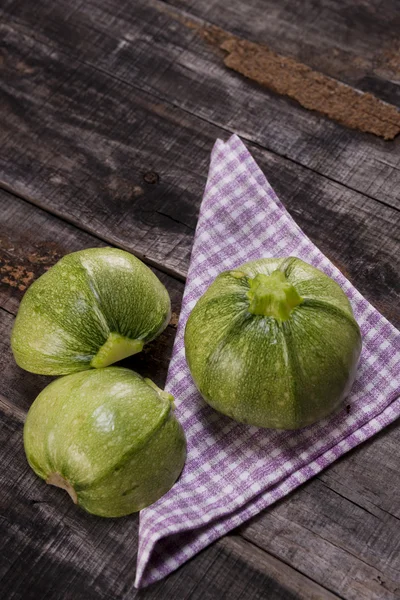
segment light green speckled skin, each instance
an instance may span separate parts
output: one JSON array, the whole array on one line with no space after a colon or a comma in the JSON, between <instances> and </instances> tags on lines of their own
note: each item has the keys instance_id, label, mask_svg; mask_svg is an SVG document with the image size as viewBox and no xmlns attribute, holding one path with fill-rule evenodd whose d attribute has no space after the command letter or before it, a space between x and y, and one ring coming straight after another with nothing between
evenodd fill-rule
<instances>
[{"instance_id":1,"label":"light green speckled skin","mask_svg":"<svg viewBox=\"0 0 400 600\"><path fill-rule=\"evenodd\" d=\"M194 381L205 400L218 411L240 422L262 427L282 429L298 429L325 417L337 409L353 383L361 350L361 336L348 299L338 284L320 271L297 258L290 257L253 261L219 275L195 306L188 320L185 332L186 357ZM275 270L282 271L304 301L293 309L288 320L281 322L272 317L251 314L248 309L249 278L254 278L259 272L269 276Z\"/></svg>"},{"instance_id":2,"label":"light green speckled skin","mask_svg":"<svg viewBox=\"0 0 400 600\"><path fill-rule=\"evenodd\" d=\"M172 397L150 386L142 377L130 370L116 367L109 367L69 375L58 379L51 383L40 393L29 410L24 429L24 444L28 462L37 475L46 480L53 473L58 473L71 484L77 494L78 504L88 512L105 517L118 517L138 511L154 502L170 489L178 477L185 463L186 445L183 431L173 412Z\"/></svg>"},{"instance_id":3,"label":"light green speckled skin","mask_svg":"<svg viewBox=\"0 0 400 600\"><path fill-rule=\"evenodd\" d=\"M166 289L150 269L134 256L119 249L107 248L95 248L68 254L30 286L22 300L12 333L11 344L15 359L19 366L34 373L53 375L61 375L88 369L92 360L111 332L136 340L147 342L155 338L166 326L170 317L170 299Z\"/></svg>"}]
</instances>

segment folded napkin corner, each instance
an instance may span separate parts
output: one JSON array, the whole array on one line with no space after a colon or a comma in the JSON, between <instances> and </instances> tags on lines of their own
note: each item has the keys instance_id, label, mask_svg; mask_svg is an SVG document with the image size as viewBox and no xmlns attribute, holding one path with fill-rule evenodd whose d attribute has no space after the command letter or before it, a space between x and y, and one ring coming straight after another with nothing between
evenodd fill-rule
<instances>
[{"instance_id":1,"label":"folded napkin corner","mask_svg":"<svg viewBox=\"0 0 400 600\"><path fill-rule=\"evenodd\" d=\"M136 586L143 587L163 578L212 542L269 506L318 473L344 454L381 430L400 416L400 333L354 287L299 228L281 203L251 155L238 136L234 135L226 143L218 139L212 151L209 173L196 230L188 275L166 388L175 397L177 417L184 427L188 442L188 459L180 479L168 493L140 514L139 541ZM347 402L351 407L350 415L344 408L339 414L298 431L276 431L241 425L217 413L203 402L193 383L186 363L183 338L186 321L197 300L220 272L257 258L294 255L320 269L339 283L349 298L363 337L363 348L357 378Z\"/></svg>"}]
</instances>

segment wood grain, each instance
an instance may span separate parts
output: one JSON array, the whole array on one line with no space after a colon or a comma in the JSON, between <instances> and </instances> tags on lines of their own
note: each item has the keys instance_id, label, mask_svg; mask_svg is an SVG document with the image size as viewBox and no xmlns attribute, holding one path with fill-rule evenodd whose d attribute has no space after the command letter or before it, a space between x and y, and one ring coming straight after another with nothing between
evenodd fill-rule
<instances>
[{"instance_id":1,"label":"wood grain","mask_svg":"<svg viewBox=\"0 0 400 600\"><path fill-rule=\"evenodd\" d=\"M205 40L204 31L209 29L210 21L199 19L157 0L131 2L116 0L95 0L90 4L53 2L50 9L47 0L40 0L34 3L21 2L6 19L22 33L35 29L35 36L51 50L68 53L70 57L93 67L112 78L151 94L155 102L167 102L226 130L236 132L246 139L344 185L388 204L399 207L400 162L399 141L385 142L366 134L358 134L300 107L293 102L266 90L227 69L222 62L226 54ZM210 11L204 3L192 11L208 16L211 22L231 31L230 22L221 17L225 10L221 2L214 2ZM235 5L237 14L242 10L241 20L245 34L246 12L239 1ZM254 24L258 8L249 9ZM270 40L260 37L254 41L264 41L277 50ZM385 19L393 18L389 6ZM179 162L184 167L185 157L181 155ZM254 40L248 31L244 37ZM368 44L368 35L362 43ZM349 37L352 29L347 27Z\"/></svg>"},{"instance_id":2,"label":"wood grain","mask_svg":"<svg viewBox=\"0 0 400 600\"><path fill-rule=\"evenodd\" d=\"M400 530L393 499L400 483L399 473L392 468L399 459L400 430L398 426L357 450L280 503L263 512L240 529L241 535L283 560L348 600L396 600L400 594L400 561L399 556ZM392 462L390 448L395 449ZM388 504L392 512L385 510Z\"/></svg>"},{"instance_id":3,"label":"wood grain","mask_svg":"<svg viewBox=\"0 0 400 600\"><path fill-rule=\"evenodd\" d=\"M0 191L0 306L12 315L16 315L21 298L29 285L63 256L68 253L90 247L104 246L105 244L99 239L86 233L32 205L4 191ZM157 384L164 385L172 348L184 285L181 282L154 268L155 273L166 286L171 297L172 311L171 324L156 340L146 346L142 352L124 361L123 365L138 371L144 376L150 376ZM8 351L8 335L0 342L5 344L3 351L7 353L11 362L14 360ZM25 380L28 374L18 368L15 375ZM25 385L21 398L22 402L26 390ZM47 378L40 378L41 383ZM11 389L9 397L13 397ZM16 402L20 406L27 406Z\"/></svg>"},{"instance_id":4,"label":"wood grain","mask_svg":"<svg viewBox=\"0 0 400 600\"><path fill-rule=\"evenodd\" d=\"M77 509L64 494L39 480L27 465L22 446L22 423L18 417L3 414L0 403L1 418L0 427L0 455L2 463L0 494L0 532L2 543L0 566L0 581L3 599L12 600L34 600L45 598L61 600L125 600L137 598L152 600L169 598L190 599L218 598L262 600L267 596L270 600L333 600L338 597L283 564L284 577L276 578L278 561L265 560L265 552L258 551L251 561L247 561L249 544L238 538L231 544L228 537L206 549L165 580L139 592L133 587L137 549L138 515L119 519L99 519ZM0 310L0 319L5 313Z\"/></svg>"},{"instance_id":5,"label":"wood grain","mask_svg":"<svg viewBox=\"0 0 400 600\"><path fill-rule=\"evenodd\" d=\"M206 0L167 0L169 4L210 21L253 41L270 45L276 52L292 57L319 71L364 91L368 91L395 105L400 105L400 45L398 35L400 24L400 12L397 0L386 0L384 4L378 0L355 2L351 0L328 0L320 1L308 0L298 3L287 0L248 0L244 9L241 0L234 0L228 4L219 0L210 5Z\"/></svg>"},{"instance_id":6,"label":"wood grain","mask_svg":"<svg viewBox=\"0 0 400 600\"><path fill-rule=\"evenodd\" d=\"M0 159L3 183L29 200L109 242L131 251L150 262L183 278L186 274L198 209L205 184L210 150L217 136L227 137L225 132L176 108L155 102L151 97L82 63L73 63L62 53L49 53L49 48L4 26L7 56L5 63L8 76L3 82L7 100L1 113L2 147L7 150ZM303 229L390 319L395 319L398 300L395 288L399 285L398 252L400 212L254 145L250 149L288 209ZM146 183L143 173L158 173L158 183ZM31 75L21 74L17 67L22 61Z\"/></svg>"},{"instance_id":7,"label":"wood grain","mask_svg":"<svg viewBox=\"0 0 400 600\"><path fill-rule=\"evenodd\" d=\"M14 316L25 287L62 255L79 248L110 243L129 250L184 280L212 145L217 136L226 139L232 130L241 134L293 217L313 240L390 320L399 326L400 255L399 250L399 145L352 133L252 84L223 67L223 54L203 34L212 23L298 59L312 67L393 103L398 99L395 1L378 7L378 0L356 3L346 0L306 1L302 9L297 2L262 0L215 2L172 0L178 9L157 0L113 0L12 2L1 2L2 18L1 87L4 99L0 111L0 174L2 185L20 195L0 193L0 313L0 461L0 527L4 548L0 565L1 595L7 598L107 599L150 598L308 599L393 600L399 597L399 499L399 427L394 426L353 452L287 498L209 548L163 582L137 594L133 587L137 529L136 517L106 522L75 510L60 491L44 486L27 467L21 445L22 421L31 401L50 379L26 374L13 363L8 342ZM163 385L174 336L172 324L152 348L125 363ZM176 314L179 309L182 283L157 271L172 294Z\"/></svg>"}]
</instances>

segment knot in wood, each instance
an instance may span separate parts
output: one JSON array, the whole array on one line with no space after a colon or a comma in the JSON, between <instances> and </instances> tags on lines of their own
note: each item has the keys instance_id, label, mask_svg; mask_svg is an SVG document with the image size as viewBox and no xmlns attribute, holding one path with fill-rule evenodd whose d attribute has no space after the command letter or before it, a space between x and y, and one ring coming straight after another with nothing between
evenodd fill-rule
<instances>
[{"instance_id":1,"label":"knot in wood","mask_svg":"<svg viewBox=\"0 0 400 600\"><path fill-rule=\"evenodd\" d=\"M143 178L146 183L153 184L157 184L159 181L159 176L156 172L152 171L148 171L150 172L146 172L143 176Z\"/></svg>"}]
</instances>

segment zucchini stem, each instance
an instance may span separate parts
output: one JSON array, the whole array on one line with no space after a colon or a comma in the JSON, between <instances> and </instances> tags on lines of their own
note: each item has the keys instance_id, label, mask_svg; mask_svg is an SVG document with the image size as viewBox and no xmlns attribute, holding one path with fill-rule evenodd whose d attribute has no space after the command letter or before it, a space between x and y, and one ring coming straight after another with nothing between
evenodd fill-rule
<instances>
[{"instance_id":1,"label":"zucchini stem","mask_svg":"<svg viewBox=\"0 0 400 600\"><path fill-rule=\"evenodd\" d=\"M69 495L75 504L78 504L78 498L75 490L72 485L57 472L52 472L54 473L50 473L46 480L47 484L55 486L65 490Z\"/></svg>"},{"instance_id":2,"label":"zucchini stem","mask_svg":"<svg viewBox=\"0 0 400 600\"><path fill-rule=\"evenodd\" d=\"M123 336L117 333L112 332L109 335L105 343L101 347L90 363L91 367L98 368L102 368L128 357L139 352L143 349L144 344L143 340L131 339Z\"/></svg>"},{"instance_id":3,"label":"zucchini stem","mask_svg":"<svg viewBox=\"0 0 400 600\"><path fill-rule=\"evenodd\" d=\"M173 409L174 408L175 408L174 400L174 396L163 390L158 387L153 381L148 378L144 378L144 381L151 387L155 390L162 399L167 400L171 403Z\"/></svg>"},{"instance_id":4,"label":"zucchini stem","mask_svg":"<svg viewBox=\"0 0 400 600\"><path fill-rule=\"evenodd\" d=\"M249 280L250 285L250 289L247 295L250 302L248 310L253 314L272 317L281 322L286 321L290 316L294 308L304 302L295 288L287 279L285 275L282 271L276 270L269 275L261 274L257 274L254 278Z\"/></svg>"}]
</instances>

